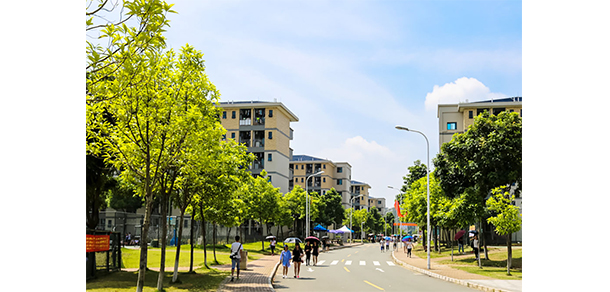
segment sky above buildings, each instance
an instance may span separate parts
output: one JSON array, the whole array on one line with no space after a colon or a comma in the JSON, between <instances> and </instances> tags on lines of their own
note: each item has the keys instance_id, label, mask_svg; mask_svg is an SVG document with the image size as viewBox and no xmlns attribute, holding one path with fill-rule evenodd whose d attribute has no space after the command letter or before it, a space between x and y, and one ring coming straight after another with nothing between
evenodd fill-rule
<instances>
[{"instance_id":1,"label":"sky above buildings","mask_svg":"<svg viewBox=\"0 0 610 292\"><path fill-rule=\"evenodd\" d=\"M299 122L293 123L294 139L291 144L295 154L305 154L336 161L348 161L352 166L352 179L367 182L372 186L371 196L387 198L387 207L392 207L396 191L388 189L388 185L400 188L408 168L416 160L426 161L426 143L421 135L394 129L398 124L424 132L430 141L430 161L439 152L436 107L437 103L452 103L521 95L521 68L522 22L520 1L171 1L178 14L170 14L171 25L166 34L169 47L178 51L186 42L204 53L207 75L220 91L222 101L261 100L282 102L299 117Z\"/></svg>"}]
</instances>

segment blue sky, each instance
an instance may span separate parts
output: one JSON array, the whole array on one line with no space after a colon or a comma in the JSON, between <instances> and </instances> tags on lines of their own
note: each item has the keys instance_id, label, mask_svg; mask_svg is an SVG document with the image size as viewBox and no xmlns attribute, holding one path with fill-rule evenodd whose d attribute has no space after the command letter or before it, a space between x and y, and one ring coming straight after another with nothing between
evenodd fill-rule
<instances>
[{"instance_id":1,"label":"blue sky","mask_svg":"<svg viewBox=\"0 0 610 292\"><path fill-rule=\"evenodd\" d=\"M388 184L399 188L408 168L416 159L426 161L425 141L421 135L395 130L394 126L399 124L424 132L430 140L430 160L438 153L438 121L436 117L436 104L480 100L504 96L522 96L521 52L521 1L174 1L177 14L170 15L171 25L166 34L168 45L175 50L188 43L205 53L207 75L220 91L222 101L241 100L281 101L300 118L299 122L293 123L294 139L291 144L295 154L306 154L337 161L348 161L352 166L352 179L367 182L372 186L371 196L387 198L387 207L391 207L396 192L387 188Z\"/></svg>"}]
</instances>

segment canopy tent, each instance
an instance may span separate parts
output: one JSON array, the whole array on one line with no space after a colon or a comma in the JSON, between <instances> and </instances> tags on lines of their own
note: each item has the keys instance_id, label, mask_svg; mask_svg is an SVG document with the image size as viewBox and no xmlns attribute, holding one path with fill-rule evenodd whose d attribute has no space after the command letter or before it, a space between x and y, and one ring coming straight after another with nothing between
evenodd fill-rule
<instances>
[{"instance_id":1,"label":"canopy tent","mask_svg":"<svg viewBox=\"0 0 610 292\"><path fill-rule=\"evenodd\" d=\"M355 231L351 230L344 225L344 226L337 230L343 231L345 233L351 233L349 232L353 233Z\"/></svg>"},{"instance_id":2,"label":"canopy tent","mask_svg":"<svg viewBox=\"0 0 610 292\"><path fill-rule=\"evenodd\" d=\"M312 229L315 231L328 231L328 230L319 224Z\"/></svg>"},{"instance_id":3,"label":"canopy tent","mask_svg":"<svg viewBox=\"0 0 610 292\"><path fill-rule=\"evenodd\" d=\"M329 230L328 232L335 234L340 234L344 233L343 231L339 230Z\"/></svg>"}]
</instances>

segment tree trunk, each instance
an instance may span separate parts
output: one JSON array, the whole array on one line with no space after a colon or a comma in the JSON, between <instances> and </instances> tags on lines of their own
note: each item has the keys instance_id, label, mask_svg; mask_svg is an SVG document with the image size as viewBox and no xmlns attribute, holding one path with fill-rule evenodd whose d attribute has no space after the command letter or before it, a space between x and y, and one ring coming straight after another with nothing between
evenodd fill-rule
<instances>
[{"instance_id":1,"label":"tree trunk","mask_svg":"<svg viewBox=\"0 0 610 292\"><path fill-rule=\"evenodd\" d=\"M137 286L137 292L142 292L144 287L145 275L147 264L147 250L148 248L147 243L147 239L151 213L152 213L153 197L151 188L149 184L150 179L148 177L145 182L147 186L146 195L146 209L140 241L140 260L138 273Z\"/></svg>"},{"instance_id":2,"label":"tree trunk","mask_svg":"<svg viewBox=\"0 0 610 292\"><path fill-rule=\"evenodd\" d=\"M260 251L264 251L264 245L265 239L263 238L261 241L262 245L262 250ZM260 222L261 229L262 229L264 225L262 219L258 222ZM261 233L264 237L264 232L263 231L265 230L261 230Z\"/></svg>"},{"instance_id":3,"label":"tree trunk","mask_svg":"<svg viewBox=\"0 0 610 292\"><path fill-rule=\"evenodd\" d=\"M226 238L226 243L229 244L230 242L229 243L230 238L230 234L232 227L229 227L228 230Z\"/></svg>"},{"instance_id":4,"label":"tree trunk","mask_svg":"<svg viewBox=\"0 0 610 292\"><path fill-rule=\"evenodd\" d=\"M486 220L484 220L482 226L483 226L482 231L482 233L484 233L482 237L483 239L483 243L485 255L485 259L488 260L489 260L487 244L487 238L486 240L488 233L484 231L488 225L486 222Z\"/></svg>"},{"instance_id":5,"label":"tree trunk","mask_svg":"<svg viewBox=\"0 0 610 292\"><path fill-rule=\"evenodd\" d=\"M162 235L160 240L161 248L161 252L160 271L158 277L157 290L162 291L163 289L163 284L165 268L166 248L167 240L167 203L164 195L161 200L161 216L160 220L161 220Z\"/></svg>"},{"instance_id":6,"label":"tree trunk","mask_svg":"<svg viewBox=\"0 0 610 292\"><path fill-rule=\"evenodd\" d=\"M193 269L194 255L194 244L195 246L194 239L194 216L194 212L191 212L191 218L190 237L190 260L189 273L194 273Z\"/></svg>"},{"instance_id":7,"label":"tree trunk","mask_svg":"<svg viewBox=\"0 0 610 292\"><path fill-rule=\"evenodd\" d=\"M214 260L216 264L220 263L217 261L216 252L215 245L216 247L216 222L213 222L213 248Z\"/></svg>"},{"instance_id":8,"label":"tree trunk","mask_svg":"<svg viewBox=\"0 0 610 292\"><path fill-rule=\"evenodd\" d=\"M507 250L508 254L507 261L507 275L511 275L510 271L512 264L512 248L511 235L510 233L506 235L507 237Z\"/></svg>"},{"instance_id":9,"label":"tree trunk","mask_svg":"<svg viewBox=\"0 0 610 292\"><path fill-rule=\"evenodd\" d=\"M185 209L183 209L179 211L181 211L179 224L178 231L178 236L176 244L177 244L176 254L175 258L174 271L172 279L172 283L176 283L178 279L179 258L180 256L181 242L183 230L184 217Z\"/></svg>"},{"instance_id":10,"label":"tree trunk","mask_svg":"<svg viewBox=\"0 0 610 292\"><path fill-rule=\"evenodd\" d=\"M438 226L434 226L434 247L435 251L439 252L440 254L440 249L438 245Z\"/></svg>"},{"instance_id":11,"label":"tree trunk","mask_svg":"<svg viewBox=\"0 0 610 292\"><path fill-rule=\"evenodd\" d=\"M209 267L207 263L207 249L206 230L206 224L205 219L202 211L201 216L202 218L201 223L202 227L201 228L203 236L203 240L204 258L204 263L205 267L209 269Z\"/></svg>"}]
</instances>

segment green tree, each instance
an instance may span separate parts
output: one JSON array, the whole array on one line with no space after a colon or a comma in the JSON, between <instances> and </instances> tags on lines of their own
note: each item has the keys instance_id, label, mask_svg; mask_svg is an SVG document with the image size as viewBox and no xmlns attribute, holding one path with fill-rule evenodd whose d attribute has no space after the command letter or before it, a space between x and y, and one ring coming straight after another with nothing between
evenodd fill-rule
<instances>
[{"instance_id":1,"label":"green tree","mask_svg":"<svg viewBox=\"0 0 610 292\"><path fill-rule=\"evenodd\" d=\"M401 190L403 193L407 191L411 184L423 177L427 177L427 166L419 161L421 160L415 160L413 166L408 167L408 171L409 171L407 175L403 177L404 184Z\"/></svg>"},{"instance_id":2,"label":"green tree","mask_svg":"<svg viewBox=\"0 0 610 292\"><path fill-rule=\"evenodd\" d=\"M492 195L486 202L488 209L497 215L488 218L487 221L495 226L496 233L500 235L505 235L507 240L507 251L508 255L507 262L507 275L510 275L510 271L512 263L512 247L511 234L520 230L522 222L521 215L518 207L513 205L514 199L514 195L512 195L508 192L504 192L499 188L493 188Z\"/></svg>"},{"instance_id":3,"label":"green tree","mask_svg":"<svg viewBox=\"0 0 610 292\"><path fill-rule=\"evenodd\" d=\"M333 188L332 188L322 196L319 206L319 215L316 221L320 223L325 226L333 224L339 225L345 217L344 209L341 203L342 201L341 195Z\"/></svg>"},{"instance_id":4,"label":"green tree","mask_svg":"<svg viewBox=\"0 0 610 292\"><path fill-rule=\"evenodd\" d=\"M415 222L426 232L423 237L427 239L427 177L423 177L412 183L409 189L405 194L405 199L401 207L401 211L407 211L406 220L410 222ZM440 209L445 200L443 192L437 179L433 171L430 175L430 224L431 228L437 225L442 216Z\"/></svg>"},{"instance_id":5,"label":"green tree","mask_svg":"<svg viewBox=\"0 0 610 292\"><path fill-rule=\"evenodd\" d=\"M301 234L301 230L297 230L297 220L305 219L305 200L306 202L305 194L305 190L297 184L293 189L285 195L286 201L285 206L293 220L293 228L299 237Z\"/></svg>"},{"instance_id":6,"label":"green tree","mask_svg":"<svg viewBox=\"0 0 610 292\"><path fill-rule=\"evenodd\" d=\"M279 204L278 200L279 188L275 188L268 180L267 173L264 169L257 178L254 179L248 191L243 199L248 209L248 213L251 217L246 219L251 219L259 221L261 225L265 225L268 227L269 223L273 222L279 210ZM262 252L264 249L264 239L262 242Z\"/></svg>"},{"instance_id":7,"label":"green tree","mask_svg":"<svg viewBox=\"0 0 610 292\"><path fill-rule=\"evenodd\" d=\"M455 134L450 142L441 145L441 151L433 161L436 168L436 174L440 180L442 188L449 197L456 197L463 193L467 188L472 187L479 197L479 205L484 206L487 197L493 188L516 184L515 193L519 194L521 190L522 172L522 120L517 113L502 112L497 115L490 115L487 111L475 118L473 125L469 126L466 132L462 134ZM488 260L488 253L486 237L486 232L481 232L486 258ZM485 223L485 218L479 218Z\"/></svg>"},{"instance_id":8,"label":"green tree","mask_svg":"<svg viewBox=\"0 0 610 292\"><path fill-rule=\"evenodd\" d=\"M113 177L114 169L104 163L103 159L99 158L94 155L86 155L86 226L90 229L95 229L99 222L99 210L106 207L106 200L108 193L113 187L115 183Z\"/></svg>"}]
</instances>

